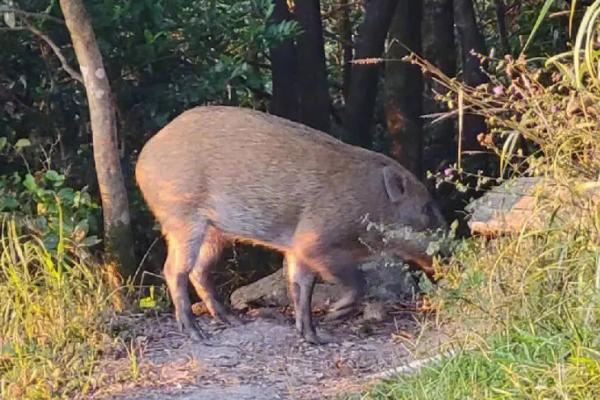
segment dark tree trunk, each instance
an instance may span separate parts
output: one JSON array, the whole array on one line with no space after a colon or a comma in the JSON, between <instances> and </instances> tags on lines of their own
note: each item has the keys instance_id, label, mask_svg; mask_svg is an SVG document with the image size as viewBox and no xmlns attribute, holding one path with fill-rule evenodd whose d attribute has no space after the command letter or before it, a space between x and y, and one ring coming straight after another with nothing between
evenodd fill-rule
<instances>
[{"instance_id":1,"label":"dark tree trunk","mask_svg":"<svg viewBox=\"0 0 600 400\"><path fill-rule=\"evenodd\" d=\"M298 82L300 106L299 111L299 119L302 123L325 132L329 131L330 121L329 115L330 105L325 58L323 32L319 0L304 0L295 2L295 16L301 27L303 32L298 38L297 50L298 58Z\"/></svg>"},{"instance_id":2,"label":"dark tree trunk","mask_svg":"<svg viewBox=\"0 0 600 400\"><path fill-rule=\"evenodd\" d=\"M94 158L101 198L104 223L105 248L107 259L112 265L116 264L122 276L133 276L136 268L134 257L127 193L125 187L117 147L116 119L112 101L112 94L90 19L81 0L60 0L60 4L82 74L88 102L91 123Z\"/></svg>"},{"instance_id":3,"label":"dark tree trunk","mask_svg":"<svg viewBox=\"0 0 600 400\"><path fill-rule=\"evenodd\" d=\"M508 38L508 34L506 22L506 9L505 5L504 0L495 0L495 11L499 36L500 43L502 50L504 54L511 54L512 52Z\"/></svg>"},{"instance_id":4,"label":"dark tree trunk","mask_svg":"<svg viewBox=\"0 0 600 400\"><path fill-rule=\"evenodd\" d=\"M340 0L339 25L339 31L341 38L341 47L343 64L342 90L344 100L347 101L351 79L351 63L353 55L352 30L352 27L350 19L350 7L349 0Z\"/></svg>"},{"instance_id":5,"label":"dark tree trunk","mask_svg":"<svg viewBox=\"0 0 600 400\"><path fill-rule=\"evenodd\" d=\"M453 5L452 0L424 0L422 32L423 53L424 57L446 74L451 77L456 75L456 51L454 35L454 28ZM448 119L443 121L428 125L424 128L428 142L424 148L424 169L429 170L437 170L455 160L456 156L456 147L454 121ZM434 99L434 92L442 94L446 91L431 79L424 79L424 93L423 114L433 114L447 111L444 105Z\"/></svg>"},{"instance_id":6,"label":"dark tree trunk","mask_svg":"<svg viewBox=\"0 0 600 400\"><path fill-rule=\"evenodd\" d=\"M404 62L396 61L388 61L385 65L385 113L387 129L391 139L391 155L418 177L422 177L422 156L423 136L421 119L423 86L421 70L417 67ZM393 60L398 60L410 53L402 45L407 47L414 52L421 55L421 38L422 0L399 0L389 32L390 47L386 56Z\"/></svg>"},{"instance_id":7,"label":"dark tree trunk","mask_svg":"<svg viewBox=\"0 0 600 400\"><path fill-rule=\"evenodd\" d=\"M470 86L476 86L486 82L488 78L482 70L480 60L477 54L486 54L486 48L484 38L477 25L476 17L472 0L454 0L454 12L455 24L461 49L462 73L462 78L465 83ZM464 121L463 142L463 150L470 151L482 149L477 140L477 135L486 130L486 126L482 117L471 115L465 115Z\"/></svg>"},{"instance_id":8,"label":"dark tree trunk","mask_svg":"<svg viewBox=\"0 0 600 400\"><path fill-rule=\"evenodd\" d=\"M346 133L345 142L367 148L372 147L372 136L370 132L370 128L375 104L380 66L380 63L358 63L352 65L350 89L346 106L345 129ZM366 5L364 18L358 30L358 36L355 42L355 59L359 60L364 59L381 57L384 50L385 41L388 31L398 0L369 0Z\"/></svg>"},{"instance_id":9,"label":"dark tree trunk","mask_svg":"<svg viewBox=\"0 0 600 400\"><path fill-rule=\"evenodd\" d=\"M296 48L293 40L288 39L270 49L272 73L272 95L270 112L276 115L292 120L298 120L299 102L297 82L298 83L297 57ZM279 23L292 19L286 0L274 0L274 9L272 17L273 23Z\"/></svg>"}]
</instances>

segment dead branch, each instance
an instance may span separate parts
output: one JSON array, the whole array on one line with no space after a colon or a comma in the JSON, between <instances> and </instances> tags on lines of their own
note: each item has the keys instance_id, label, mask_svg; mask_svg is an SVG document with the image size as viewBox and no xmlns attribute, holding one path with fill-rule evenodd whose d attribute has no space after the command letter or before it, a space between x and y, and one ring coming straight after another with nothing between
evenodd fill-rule
<instances>
[{"instance_id":1,"label":"dead branch","mask_svg":"<svg viewBox=\"0 0 600 400\"><path fill-rule=\"evenodd\" d=\"M51 39L46 35L34 26L25 18L21 18L27 30L28 30L48 44L48 45L53 51L56 56L60 61L63 69L74 79L83 84L83 76L79 73L69 65L59 46Z\"/></svg>"},{"instance_id":2,"label":"dead branch","mask_svg":"<svg viewBox=\"0 0 600 400\"><path fill-rule=\"evenodd\" d=\"M65 23L64 21L58 18L49 15L45 13L28 12L17 8L8 7L4 6L0 6L0 13L13 13L18 16L25 17L45 19L51 21L64 25Z\"/></svg>"}]
</instances>

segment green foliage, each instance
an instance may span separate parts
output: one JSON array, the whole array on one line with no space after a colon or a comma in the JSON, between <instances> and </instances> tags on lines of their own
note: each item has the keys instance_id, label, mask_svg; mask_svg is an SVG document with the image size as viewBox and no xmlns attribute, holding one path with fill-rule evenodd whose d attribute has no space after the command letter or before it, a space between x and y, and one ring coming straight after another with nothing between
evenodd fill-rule
<instances>
[{"instance_id":1,"label":"green foliage","mask_svg":"<svg viewBox=\"0 0 600 400\"><path fill-rule=\"evenodd\" d=\"M52 169L48 169L31 173L21 173L17 172L7 175L0 175L0 215L9 214L17 218L20 224L26 227L30 233L34 233L43 240L45 246L50 250L55 250L63 235L75 246L82 247L88 247L99 243L98 235L100 231L99 220L99 206L94 202L86 189L76 190L66 185L66 176ZM26 146L26 139L22 139L13 146L15 152ZM8 142L4 142L5 153L10 151Z\"/></svg>"},{"instance_id":2,"label":"green foliage","mask_svg":"<svg viewBox=\"0 0 600 400\"><path fill-rule=\"evenodd\" d=\"M299 31L296 22L270 23L273 6L270 0L227 0L190 2L183 0L137 1L93 0L84 2L93 24L116 103L119 137L123 152L122 165L132 207L131 215L140 257L156 235L134 183L133 172L137 152L149 137L179 113L196 105L211 103L248 106L265 110L271 91L271 76L268 48L287 38L293 38ZM18 173L21 183L29 172L53 169L65 175L67 186L81 188L94 199L98 199L98 190L95 178L89 121L85 95L82 86L65 73L58 59L44 42L27 30L4 31L0 37L0 133L10 144L25 140L31 144L19 153L5 154L5 163L0 161L0 174L12 195L23 190L20 182L12 183L14 172ZM54 41L61 49L68 63L77 71L77 64L65 26L50 20L32 17L27 20ZM62 19L58 2L45 0L16 1L15 5L30 12L39 13ZM32 172L37 185L44 189L59 192L61 188L48 187L44 178ZM88 220L90 235L98 235L97 221ZM71 222L66 214L65 223L75 228L84 218L80 215ZM41 149L54 148L51 164ZM17 14L16 27L23 27L23 19ZM36 212L33 203L24 213Z\"/></svg>"},{"instance_id":3,"label":"green foliage","mask_svg":"<svg viewBox=\"0 0 600 400\"><path fill-rule=\"evenodd\" d=\"M533 26L530 34L527 41L523 47L522 52L523 54L534 39L536 34L547 15L550 9L556 1L554 0L546 0L542 6L538 16Z\"/></svg>"}]
</instances>

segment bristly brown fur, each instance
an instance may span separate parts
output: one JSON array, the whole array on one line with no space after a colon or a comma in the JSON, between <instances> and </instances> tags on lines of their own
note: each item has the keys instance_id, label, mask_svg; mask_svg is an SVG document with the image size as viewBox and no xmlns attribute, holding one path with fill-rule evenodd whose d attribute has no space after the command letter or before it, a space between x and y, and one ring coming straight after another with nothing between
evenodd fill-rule
<instances>
[{"instance_id":1,"label":"bristly brown fur","mask_svg":"<svg viewBox=\"0 0 600 400\"><path fill-rule=\"evenodd\" d=\"M345 314L362 294L364 279L356 267L357 263L369 255L357 239L365 230L363 221L366 214L371 220L410 226L418 230L443 226L444 222L425 187L401 165L384 155L345 144L324 133L294 122L252 110L234 107L212 106L194 108L176 118L149 141L141 152L136 169L136 179L149 206L160 223L170 247L164 271L181 326L194 328L185 287L189 278L215 319L228 321L224 307L216 299L206 271L230 240L242 240L271 247L285 253L291 293L296 308L297 326L307 340L318 343L310 315L310 300L315 273L326 279L346 284L349 295L334 305L334 313ZM398 250L403 257L422 261L424 251L405 248Z\"/></svg>"}]
</instances>

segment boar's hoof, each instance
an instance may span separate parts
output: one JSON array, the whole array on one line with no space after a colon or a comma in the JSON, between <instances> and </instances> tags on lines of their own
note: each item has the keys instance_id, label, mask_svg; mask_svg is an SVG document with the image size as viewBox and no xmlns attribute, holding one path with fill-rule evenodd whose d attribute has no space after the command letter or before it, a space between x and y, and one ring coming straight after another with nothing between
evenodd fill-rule
<instances>
[{"instance_id":1,"label":"boar's hoof","mask_svg":"<svg viewBox=\"0 0 600 400\"><path fill-rule=\"evenodd\" d=\"M230 326L239 325L243 322L240 319L233 314L229 312L225 311L220 311L213 316L213 323L220 324L218 325Z\"/></svg>"},{"instance_id":2,"label":"boar's hoof","mask_svg":"<svg viewBox=\"0 0 600 400\"><path fill-rule=\"evenodd\" d=\"M190 312L186 314L177 314L177 322L178 328L181 333L186 332L190 337L194 341L200 341L207 337L206 333L202 330L196 321L192 313Z\"/></svg>"},{"instance_id":3,"label":"boar's hoof","mask_svg":"<svg viewBox=\"0 0 600 400\"><path fill-rule=\"evenodd\" d=\"M241 324L241 320L232 313L226 309L223 305L219 304L215 304L214 308L210 311L214 322L227 326L237 325Z\"/></svg>"},{"instance_id":4,"label":"boar's hoof","mask_svg":"<svg viewBox=\"0 0 600 400\"><path fill-rule=\"evenodd\" d=\"M314 345L318 345L327 344L332 342L332 339L317 335L316 331L313 327L313 329L305 329L301 334L305 341L309 343Z\"/></svg>"},{"instance_id":5,"label":"boar's hoof","mask_svg":"<svg viewBox=\"0 0 600 400\"><path fill-rule=\"evenodd\" d=\"M320 345L327 344L331 342L332 341L316 334L317 333L311 332L313 333L305 333L303 336L306 341L311 344L316 345Z\"/></svg>"}]
</instances>

